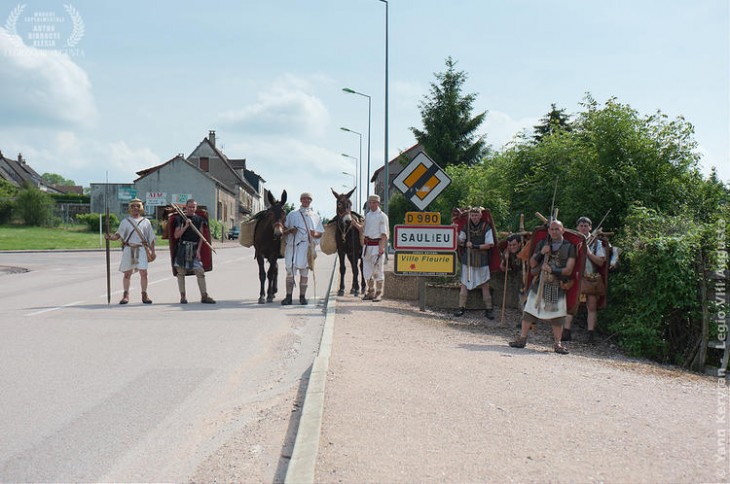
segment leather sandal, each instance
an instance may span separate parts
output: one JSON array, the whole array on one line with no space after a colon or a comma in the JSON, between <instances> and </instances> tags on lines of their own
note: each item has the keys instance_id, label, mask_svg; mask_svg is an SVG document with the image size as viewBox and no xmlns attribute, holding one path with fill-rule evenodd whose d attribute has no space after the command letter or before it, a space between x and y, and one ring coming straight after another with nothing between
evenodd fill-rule
<instances>
[{"instance_id":1,"label":"leather sandal","mask_svg":"<svg viewBox=\"0 0 730 484\"><path fill-rule=\"evenodd\" d=\"M149 298L147 292L142 292L141 294L142 298L142 302L145 304L152 304L152 300L150 299Z\"/></svg>"},{"instance_id":2,"label":"leather sandal","mask_svg":"<svg viewBox=\"0 0 730 484\"><path fill-rule=\"evenodd\" d=\"M508 343L510 347L518 348L522 348L526 347L527 337L519 337L515 340Z\"/></svg>"},{"instance_id":3,"label":"leather sandal","mask_svg":"<svg viewBox=\"0 0 730 484\"><path fill-rule=\"evenodd\" d=\"M558 343L555 343L553 347L554 352L560 354L569 354L569 350L564 346Z\"/></svg>"},{"instance_id":4,"label":"leather sandal","mask_svg":"<svg viewBox=\"0 0 730 484\"><path fill-rule=\"evenodd\" d=\"M120 305L128 304L129 300L129 295L128 291L125 291L124 290L122 299L119 302Z\"/></svg>"}]
</instances>

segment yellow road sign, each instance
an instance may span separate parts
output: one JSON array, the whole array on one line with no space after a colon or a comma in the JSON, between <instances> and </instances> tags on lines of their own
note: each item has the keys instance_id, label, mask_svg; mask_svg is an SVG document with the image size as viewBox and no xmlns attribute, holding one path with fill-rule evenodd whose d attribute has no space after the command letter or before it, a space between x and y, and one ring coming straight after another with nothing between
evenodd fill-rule
<instances>
[{"instance_id":1,"label":"yellow road sign","mask_svg":"<svg viewBox=\"0 0 730 484\"><path fill-rule=\"evenodd\" d=\"M405 216L405 225L441 225L441 216L440 212L407 212Z\"/></svg>"},{"instance_id":2,"label":"yellow road sign","mask_svg":"<svg viewBox=\"0 0 730 484\"><path fill-rule=\"evenodd\" d=\"M394 273L401 275L418 275L422 276L449 275L454 275L456 271L456 254L453 252L422 252L396 251L394 261Z\"/></svg>"}]
</instances>

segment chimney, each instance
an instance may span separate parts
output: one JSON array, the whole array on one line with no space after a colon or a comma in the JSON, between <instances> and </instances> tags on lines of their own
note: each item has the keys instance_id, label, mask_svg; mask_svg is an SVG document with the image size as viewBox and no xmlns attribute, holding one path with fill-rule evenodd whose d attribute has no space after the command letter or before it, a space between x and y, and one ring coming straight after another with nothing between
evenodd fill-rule
<instances>
[{"instance_id":1,"label":"chimney","mask_svg":"<svg viewBox=\"0 0 730 484\"><path fill-rule=\"evenodd\" d=\"M25 164L25 161L22 156L22 153L19 153L18 156L18 162L22 164Z\"/></svg>"},{"instance_id":2,"label":"chimney","mask_svg":"<svg viewBox=\"0 0 730 484\"><path fill-rule=\"evenodd\" d=\"M208 139L210 143L213 147L216 147L216 142L215 131L213 130L209 130L209 134Z\"/></svg>"}]
</instances>

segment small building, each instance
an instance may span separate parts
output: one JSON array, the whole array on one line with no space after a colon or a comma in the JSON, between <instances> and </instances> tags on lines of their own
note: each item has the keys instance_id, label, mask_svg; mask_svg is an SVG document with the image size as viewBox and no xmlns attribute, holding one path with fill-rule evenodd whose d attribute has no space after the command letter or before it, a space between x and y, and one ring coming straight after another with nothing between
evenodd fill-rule
<instances>
[{"instance_id":1,"label":"small building","mask_svg":"<svg viewBox=\"0 0 730 484\"><path fill-rule=\"evenodd\" d=\"M389 161L388 165L389 169L388 177L389 179L389 197L393 192L394 188L393 181L408 164L420 153L424 151L423 145L417 143L401 153L396 157ZM382 201L384 194L384 181L385 175L383 166L374 171L370 181L374 186L374 193L380 196Z\"/></svg>"},{"instance_id":2,"label":"small building","mask_svg":"<svg viewBox=\"0 0 730 484\"><path fill-rule=\"evenodd\" d=\"M259 175L246 168L246 159L229 159L216 145L215 131L211 130L208 136L201 141L187 158L181 153L166 162L137 172L139 176L134 182L134 187L139 198L146 202L147 213L151 213L150 206L162 206L171 203L183 203L191 197L207 209L210 217L220 222L227 228L235 226L248 216L264 209L265 180Z\"/></svg>"},{"instance_id":3,"label":"small building","mask_svg":"<svg viewBox=\"0 0 730 484\"><path fill-rule=\"evenodd\" d=\"M51 185L46 184L38 173L29 165L19 152L17 160L5 157L0 150L0 177L15 186L20 187L24 185L35 187L42 191L54 194L64 193Z\"/></svg>"}]
</instances>

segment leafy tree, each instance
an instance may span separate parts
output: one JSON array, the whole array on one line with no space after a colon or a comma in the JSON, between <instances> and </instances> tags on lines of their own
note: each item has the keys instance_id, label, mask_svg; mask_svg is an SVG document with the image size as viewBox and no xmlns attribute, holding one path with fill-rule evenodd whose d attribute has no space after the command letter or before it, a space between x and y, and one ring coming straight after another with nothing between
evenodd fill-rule
<instances>
[{"instance_id":1,"label":"leafy tree","mask_svg":"<svg viewBox=\"0 0 730 484\"><path fill-rule=\"evenodd\" d=\"M67 179L60 175L51 173L42 173L41 178L45 183L49 185L68 186L74 186L77 184L73 180Z\"/></svg>"},{"instance_id":2,"label":"leafy tree","mask_svg":"<svg viewBox=\"0 0 730 484\"><path fill-rule=\"evenodd\" d=\"M35 226L40 226L51 223L52 217L52 209L54 204L52 198L46 193L34 187L26 186L19 191L16 200L16 209L20 217L26 225Z\"/></svg>"},{"instance_id":3,"label":"leafy tree","mask_svg":"<svg viewBox=\"0 0 730 484\"><path fill-rule=\"evenodd\" d=\"M445 62L447 71L434 74L438 82L431 83L430 96L425 96L423 101L419 103L423 125L423 131L413 127L410 128L418 142L422 144L430 157L442 168L452 165L466 164L471 165L481 160L487 149L485 145L485 135L478 135L477 131L485 119L486 111L472 117L472 107L477 94L462 94L462 88L467 76L465 72L456 70L456 62L449 56Z\"/></svg>"},{"instance_id":4,"label":"leafy tree","mask_svg":"<svg viewBox=\"0 0 730 484\"><path fill-rule=\"evenodd\" d=\"M534 126L534 130L533 141L540 143L545 137L553 134L560 130L567 131L571 131L570 116L565 113L565 109L557 109L556 104L552 103L550 112L543 117L538 125Z\"/></svg>"}]
</instances>

